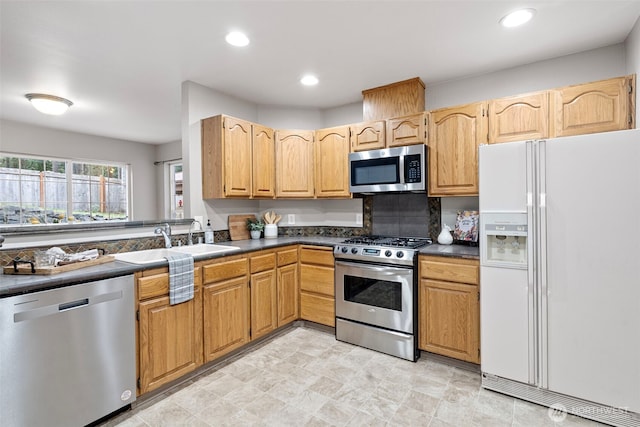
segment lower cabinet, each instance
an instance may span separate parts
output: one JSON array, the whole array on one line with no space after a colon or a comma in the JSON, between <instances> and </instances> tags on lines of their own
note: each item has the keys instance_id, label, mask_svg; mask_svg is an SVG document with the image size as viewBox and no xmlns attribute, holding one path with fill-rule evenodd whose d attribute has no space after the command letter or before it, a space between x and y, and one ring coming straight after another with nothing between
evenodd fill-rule
<instances>
[{"instance_id":1,"label":"lower cabinet","mask_svg":"<svg viewBox=\"0 0 640 427\"><path fill-rule=\"evenodd\" d=\"M300 318L329 326L335 327L335 301L334 278L334 259L331 247L321 247L302 245L300 249Z\"/></svg>"},{"instance_id":2,"label":"lower cabinet","mask_svg":"<svg viewBox=\"0 0 640 427\"><path fill-rule=\"evenodd\" d=\"M137 313L138 323L138 394L149 392L194 370L203 363L201 270L196 267L194 277L194 298L190 301L170 306L169 297L169 277L168 268L160 268L136 273L136 282L138 297Z\"/></svg>"},{"instance_id":3,"label":"lower cabinet","mask_svg":"<svg viewBox=\"0 0 640 427\"><path fill-rule=\"evenodd\" d=\"M277 298L276 275L276 254L273 252L266 252L262 251L251 255L250 260L250 265L251 277L250 281L251 317L251 339L256 339L276 329L277 327Z\"/></svg>"},{"instance_id":4,"label":"lower cabinet","mask_svg":"<svg viewBox=\"0 0 640 427\"><path fill-rule=\"evenodd\" d=\"M298 267L298 247L294 246L281 249L277 253L277 326L279 327L291 323L299 318L299 288L298 284L299 280Z\"/></svg>"},{"instance_id":5,"label":"lower cabinet","mask_svg":"<svg viewBox=\"0 0 640 427\"><path fill-rule=\"evenodd\" d=\"M226 258L222 261L215 261L204 264L202 268L203 276L204 361L208 362L216 359L248 343L250 339L249 330L249 271L247 258L243 256Z\"/></svg>"},{"instance_id":6,"label":"lower cabinet","mask_svg":"<svg viewBox=\"0 0 640 427\"><path fill-rule=\"evenodd\" d=\"M419 291L419 349L474 363L480 363L479 332L479 262L475 260L430 256L420 256L419 269L420 276Z\"/></svg>"}]
</instances>

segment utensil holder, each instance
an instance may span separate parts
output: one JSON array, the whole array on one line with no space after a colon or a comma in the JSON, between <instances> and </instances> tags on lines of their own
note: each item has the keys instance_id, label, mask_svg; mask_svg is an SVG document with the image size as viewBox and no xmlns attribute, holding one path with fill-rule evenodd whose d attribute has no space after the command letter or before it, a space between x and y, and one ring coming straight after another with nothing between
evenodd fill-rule
<instances>
[{"instance_id":1,"label":"utensil holder","mask_svg":"<svg viewBox=\"0 0 640 427\"><path fill-rule=\"evenodd\" d=\"M267 239L272 239L277 238L278 234L278 228L276 224L266 224L264 230L264 238Z\"/></svg>"}]
</instances>

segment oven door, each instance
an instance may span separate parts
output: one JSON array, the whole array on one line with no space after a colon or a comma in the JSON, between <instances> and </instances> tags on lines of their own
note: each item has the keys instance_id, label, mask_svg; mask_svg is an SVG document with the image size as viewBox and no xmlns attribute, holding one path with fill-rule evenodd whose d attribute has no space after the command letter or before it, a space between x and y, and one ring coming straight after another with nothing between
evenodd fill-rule
<instances>
[{"instance_id":1,"label":"oven door","mask_svg":"<svg viewBox=\"0 0 640 427\"><path fill-rule=\"evenodd\" d=\"M413 268L366 264L362 263L347 262L338 260L335 264L336 302L336 317L364 323L406 333L413 334L414 330L413 300L414 296L413 274Z\"/></svg>"}]
</instances>

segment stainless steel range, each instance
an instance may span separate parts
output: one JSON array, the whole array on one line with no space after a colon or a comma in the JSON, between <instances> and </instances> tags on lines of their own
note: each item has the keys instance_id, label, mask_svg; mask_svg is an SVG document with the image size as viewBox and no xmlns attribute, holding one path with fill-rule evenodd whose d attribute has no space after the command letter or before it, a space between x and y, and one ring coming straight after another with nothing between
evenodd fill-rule
<instances>
[{"instance_id":1,"label":"stainless steel range","mask_svg":"<svg viewBox=\"0 0 640 427\"><path fill-rule=\"evenodd\" d=\"M416 362L419 355L417 344L417 261L419 248L431 243L431 239L377 236L353 237L334 247L336 296L336 338L340 340Z\"/></svg>"}]
</instances>

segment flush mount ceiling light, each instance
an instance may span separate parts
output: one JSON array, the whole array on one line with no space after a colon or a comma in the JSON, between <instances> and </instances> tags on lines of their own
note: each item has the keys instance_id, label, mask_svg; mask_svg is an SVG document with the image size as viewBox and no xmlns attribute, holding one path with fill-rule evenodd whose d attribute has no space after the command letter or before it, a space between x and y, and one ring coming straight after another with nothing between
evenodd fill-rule
<instances>
[{"instance_id":1,"label":"flush mount ceiling light","mask_svg":"<svg viewBox=\"0 0 640 427\"><path fill-rule=\"evenodd\" d=\"M535 13L535 9L528 9L523 9L512 12L500 19L500 24L505 27L510 28L519 26L524 24L530 20Z\"/></svg>"},{"instance_id":2,"label":"flush mount ceiling light","mask_svg":"<svg viewBox=\"0 0 640 427\"><path fill-rule=\"evenodd\" d=\"M66 112L69 107L73 105L73 103L67 99L51 95L34 93L30 93L25 95L25 96L37 110L45 114L54 115L60 115Z\"/></svg>"},{"instance_id":3,"label":"flush mount ceiling light","mask_svg":"<svg viewBox=\"0 0 640 427\"><path fill-rule=\"evenodd\" d=\"M230 44L237 47L243 47L248 45L250 41L249 39L244 33L235 31L231 32L226 35L225 40Z\"/></svg>"},{"instance_id":4,"label":"flush mount ceiling light","mask_svg":"<svg viewBox=\"0 0 640 427\"><path fill-rule=\"evenodd\" d=\"M312 86L317 85L319 81L318 78L313 75L304 75L300 80L301 84L305 85L306 86Z\"/></svg>"}]
</instances>

